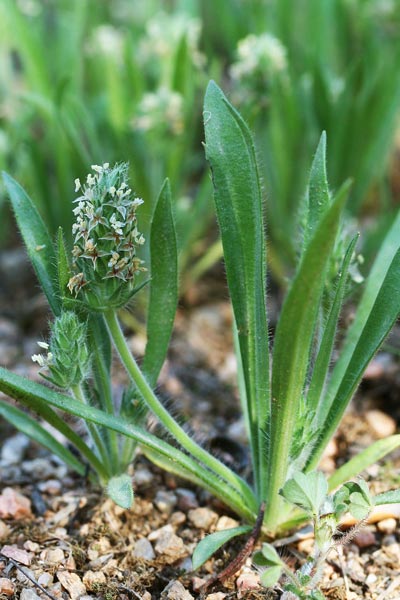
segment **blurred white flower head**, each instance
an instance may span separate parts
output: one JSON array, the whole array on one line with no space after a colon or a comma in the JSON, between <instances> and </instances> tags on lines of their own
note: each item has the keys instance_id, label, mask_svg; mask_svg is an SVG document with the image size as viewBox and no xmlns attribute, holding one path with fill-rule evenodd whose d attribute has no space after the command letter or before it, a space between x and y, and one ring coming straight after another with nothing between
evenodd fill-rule
<instances>
[{"instance_id":1,"label":"blurred white flower head","mask_svg":"<svg viewBox=\"0 0 400 600\"><path fill-rule=\"evenodd\" d=\"M177 136L182 133L184 124L183 117L183 99L182 95L168 88L163 86L156 91L144 94L138 106L138 114L133 120L132 124L134 129L144 131L165 130Z\"/></svg>"},{"instance_id":2,"label":"blurred white flower head","mask_svg":"<svg viewBox=\"0 0 400 600\"><path fill-rule=\"evenodd\" d=\"M199 19L192 18L182 13L171 15L161 12L147 22L145 37L140 44L139 55L142 62L146 62L158 56L160 59L169 58L174 54L183 37L186 37L188 49L194 65L199 68L203 66L204 62L204 57L199 50L199 42L201 31L201 23Z\"/></svg>"},{"instance_id":3,"label":"blurred white flower head","mask_svg":"<svg viewBox=\"0 0 400 600\"><path fill-rule=\"evenodd\" d=\"M233 78L238 80L247 79L262 71L266 75L273 75L287 69L287 52L285 48L278 38L268 33L265 33L259 36L252 34L239 41L237 51L238 60L232 65L230 71Z\"/></svg>"}]
</instances>

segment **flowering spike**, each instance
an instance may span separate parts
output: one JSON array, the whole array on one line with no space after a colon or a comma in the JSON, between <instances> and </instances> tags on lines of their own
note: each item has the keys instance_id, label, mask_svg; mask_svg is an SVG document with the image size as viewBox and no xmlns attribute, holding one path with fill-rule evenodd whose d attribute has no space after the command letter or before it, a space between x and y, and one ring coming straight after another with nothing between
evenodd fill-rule
<instances>
[{"instance_id":1,"label":"flowering spike","mask_svg":"<svg viewBox=\"0 0 400 600\"><path fill-rule=\"evenodd\" d=\"M74 201L76 206L73 210L75 220L72 229L74 239L73 258L73 275L67 285L70 292L88 304L89 308L100 311L123 306L129 299L133 291L135 275L141 271L145 270L136 255L136 247L144 243L144 236L137 230L136 210L144 201L140 198L135 197L128 185L128 165L124 163L114 165L111 169L108 162L101 165L92 165L93 173L87 176L86 183L78 188L82 195Z\"/></svg>"}]
</instances>

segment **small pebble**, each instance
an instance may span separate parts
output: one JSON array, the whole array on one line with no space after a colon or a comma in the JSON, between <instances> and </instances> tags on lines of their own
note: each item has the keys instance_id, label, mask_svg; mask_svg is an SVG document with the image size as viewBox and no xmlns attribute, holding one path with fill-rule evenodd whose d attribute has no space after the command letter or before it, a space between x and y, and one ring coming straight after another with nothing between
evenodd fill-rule
<instances>
[{"instance_id":1,"label":"small pebble","mask_svg":"<svg viewBox=\"0 0 400 600\"><path fill-rule=\"evenodd\" d=\"M16 578L17 578L19 582L30 587L33 585L31 580L32 578L35 579L35 575L32 570L26 567L24 567L22 571L22 569L18 569L16 574ZM31 579L29 579L30 576Z\"/></svg>"},{"instance_id":2,"label":"small pebble","mask_svg":"<svg viewBox=\"0 0 400 600\"><path fill-rule=\"evenodd\" d=\"M49 573L48 572L44 572L39 576L37 580L39 584L46 588L52 584L54 580L53 576Z\"/></svg>"},{"instance_id":3,"label":"small pebble","mask_svg":"<svg viewBox=\"0 0 400 600\"><path fill-rule=\"evenodd\" d=\"M239 526L239 522L238 521L227 516L221 516L218 521L216 525L216 531L221 531Z\"/></svg>"},{"instance_id":4,"label":"small pebble","mask_svg":"<svg viewBox=\"0 0 400 600\"><path fill-rule=\"evenodd\" d=\"M32 479L37 480L47 480L51 478L60 479L66 476L67 470L64 465L60 465L56 466L52 465L49 459L41 458L37 458L32 460L23 462L22 465L22 471L27 474L29 474Z\"/></svg>"},{"instance_id":5,"label":"small pebble","mask_svg":"<svg viewBox=\"0 0 400 600\"><path fill-rule=\"evenodd\" d=\"M12 518L16 520L32 517L31 506L30 500L10 487L5 487L0 497L0 518Z\"/></svg>"},{"instance_id":6,"label":"small pebble","mask_svg":"<svg viewBox=\"0 0 400 600\"><path fill-rule=\"evenodd\" d=\"M368 585L374 584L377 580L377 576L373 573L370 573L366 578L365 583Z\"/></svg>"},{"instance_id":7,"label":"small pebble","mask_svg":"<svg viewBox=\"0 0 400 600\"><path fill-rule=\"evenodd\" d=\"M243 593L245 593L251 590L257 590L260 586L260 579L258 574L252 571L247 570L240 574L236 581L236 585L238 590L238 597L242 597Z\"/></svg>"},{"instance_id":8,"label":"small pebble","mask_svg":"<svg viewBox=\"0 0 400 600\"><path fill-rule=\"evenodd\" d=\"M20 596L20 600L41 600L37 593L32 589L26 588L25 588L21 590Z\"/></svg>"},{"instance_id":9,"label":"small pebble","mask_svg":"<svg viewBox=\"0 0 400 600\"><path fill-rule=\"evenodd\" d=\"M26 566L30 566L34 555L24 550L20 549L15 545L6 545L1 548L1 553L5 556L9 558L14 560L19 563Z\"/></svg>"},{"instance_id":10,"label":"small pebble","mask_svg":"<svg viewBox=\"0 0 400 600\"><path fill-rule=\"evenodd\" d=\"M0 521L0 541L5 540L8 538L11 532L11 530L9 526L1 520Z\"/></svg>"},{"instance_id":11,"label":"small pebble","mask_svg":"<svg viewBox=\"0 0 400 600\"><path fill-rule=\"evenodd\" d=\"M365 416L367 422L371 430L379 440L387 437L395 433L396 429L396 423L394 419L387 414L379 410L369 410Z\"/></svg>"},{"instance_id":12,"label":"small pebble","mask_svg":"<svg viewBox=\"0 0 400 600\"><path fill-rule=\"evenodd\" d=\"M391 534L395 532L397 527L397 521L393 518L389 518L385 519L381 520L383 521L378 522L377 527L380 532L387 534Z\"/></svg>"},{"instance_id":13,"label":"small pebble","mask_svg":"<svg viewBox=\"0 0 400 600\"><path fill-rule=\"evenodd\" d=\"M155 506L163 513L167 515L171 514L174 508L177 503L177 498L174 492L171 491L159 490L156 494L154 501Z\"/></svg>"},{"instance_id":14,"label":"small pebble","mask_svg":"<svg viewBox=\"0 0 400 600\"><path fill-rule=\"evenodd\" d=\"M86 594L86 588L85 586L77 574L66 571L58 571L57 574L58 579L61 584L67 591L71 597L71 600L78 600L82 595Z\"/></svg>"},{"instance_id":15,"label":"small pebble","mask_svg":"<svg viewBox=\"0 0 400 600\"><path fill-rule=\"evenodd\" d=\"M40 555L40 559L49 565L58 565L64 563L65 556L63 551L59 548L48 548L43 550Z\"/></svg>"},{"instance_id":16,"label":"small pebble","mask_svg":"<svg viewBox=\"0 0 400 600\"><path fill-rule=\"evenodd\" d=\"M21 463L23 459L26 450L29 445L29 439L25 435L21 433L17 433L17 434L7 439L2 445L0 457L0 463L4 466Z\"/></svg>"},{"instance_id":17,"label":"small pebble","mask_svg":"<svg viewBox=\"0 0 400 600\"><path fill-rule=\"evenodd\" d=\"M161 600L194 600L193 596L189 593L179 581L171 581L167 586L161 593Z\"/></svg>"},{"instance_id":18,"label":"small pebble","mask_svg":"<svg viewBox=\"0 0 400 600\"><path fill-rule=\"evenodd\" d=\"M140 538L135 544L132 554L134 557L146 560L154 560L155 556L155 551L154 553L153 547L150 541L145 538Z\"/></svg>"},{"instance_id":19,"label":"small pebble","mask_svg":"<svg viewBox=\"0 0 400 600\"><path fill-rule=\"evenodd\" d=\"M92 571L90 570L85 572L83 576L83 583L89 591L95 591L96 586L106 584L106 577L102 571Z\"/></svg>"},{"instance_id":20,"label":"small pebble","mask_svg":"<svg viewBox=\"0 0 400 600\"><path fill-rule=\"evenodd\" d=\"M14 595L15 587L14 583L9 579L8 578L0 577L0 594L10 597Z\"/></svg>"},{"instance_id":21,"label":"small pebble","mask_svg":"<svg viewBox=\"0 0 400 600\"><path fill-rule=\"evenodd\" d=\"M134 479L134 482L137 487L145 487L150 485L153 481L154 477L153 473L149 470L145 468L140 468L135 471L133 479Z\"/></svg>"},{"instance_id":22,"label":"small pebble","mask_svg":"<svg viewBox=\"0 0 400 600\"><path fill-rule=\"evenodd\" d=\"M314 549L314 540L313 538L309 538L303 540L298 543L298 550L308 556L312 554Z\"/></svg>"},{"instance_id":23,"label":"small pebble","mask_svg":"<svg viewBox=\"0 0 400 600\"><path fill-rule=\"evenodd\" d=\"M159 534L157 537L155 548L156 553L165 557L168 564L171 564L186 555L187 553L183 540L174 533L171 527L167 525L159 530Z\"/></svg>"},{"instance_id":24,"label":"small pebble","mask_svg":"<svg viewBox=\"0 0 400 600\"><path fill-rule=\"evenodd\" d=\"M26 540L23 545L24 549L28 551L29 552L37 553L40 549L40 545L37 543L30 540Z\"/></svg>"},{"instance_id":25,"label":"small pebble","mask_svg":"<svg viewBox=\"0 0 400 600\"><path fill-rule=\"evenodd\" d=\"M360 548L366 548L370 546L375 545L377 542L375 534L371 531L367 530L363 530L365 531L361 531L355 536L354 541L354 543Z\"/></svg>"},{"instance_id":26,"label":"small pebble","mask_svg":"<svg viewBox=\"0 0 400 600\"><path fill-rule=\"evenodd\" d=\"M218 519L218 514L208 508L204 507L193 509L188 512L188 517L191 522L196 528L201 529L207 531L216 523Z\"/></svg>"},{"instance_id":27,"label":"small pebble","mask_svg":"<svg viewBox=\"0 0 400 600\"><path fill-rule=\"evenodd\" d=\"M61 493L62 487L61 481L54 479L50 479L46 481L44 481L39 483L38 487L39 489L42 493L46 493L52 496L55 496Z\"/></svg>"},{"instance_id":28,"label":"small pebble","mask_svg":"<svg viewBox=\"0 0 400 600\"><path fill-rule=\"evenodd\" d=\"M184 488L176 488L175 492L178 498L178 507L180 511L186 512L192 509L198 508L198 501L195 493L191 490Z\"/></svg>"},{"instance_id":29,"label":"small pebble","mask_svg":"<svg viewBox=\"0 0 400 600\"><path fill-rule=\"evenodd\" d=\"M186 516L182 511L173 512L169 519L169 523L174 527L176 527L182 524L186 521Z\"/></svg>"}]
</instances>

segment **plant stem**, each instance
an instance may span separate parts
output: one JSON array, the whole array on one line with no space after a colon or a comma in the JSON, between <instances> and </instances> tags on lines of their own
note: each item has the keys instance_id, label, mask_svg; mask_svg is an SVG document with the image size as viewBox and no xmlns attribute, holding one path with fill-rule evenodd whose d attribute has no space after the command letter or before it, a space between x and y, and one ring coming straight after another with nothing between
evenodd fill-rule
<instances>
[{"instance_id":1,"label":"plant stem","mask_svg":"<svg viewBox=\"0 0 400 600\"><path fill-rule=\"evenodd\" d=\"M104 467L104 473L108 479L113 473L109 455L106 446L103 441L97 428L93 423L85 421L88 430L91 437L100 456L103 461ZM82 388L80 385L72 386L72 391L76 399L83 403L83 404L88 405L88 403Z\"/></svg>"},{"instance_id":2,"label":"plant stem","mask_svg":"<svg viewBox=\"0 0 400 600\"><path fill-rule=\"evenodd\" d=\"M170 414L155 395L138 366L128 347L124 336L118 321L115 311L109 309L104 315L109 332L118 353L129 375L141 394L144 400L154 414L180 445L194 457L231 485L243 495L249 507L253 510L257 510L255 507L255 498L248 484L230 469L196 443L183 429Z\"/></svg>"},{"instance_id":3,"label":"plant stem","mask_svg":"<svg viewBox=\"0 0 400 600\"><path fill-rule=\"evenodd\" d=\"M111 415L114 415L114 406L112 396L112 392L110 380L104 362L96 350L95 355L95 359L98 377L101 388L99 392L104 400L104 407L106 412ZM119 458L119 452L118 437L117 433L111 430L107 431L110 449L112 468L112 473L115 474L119 472L121 462Z\"/></svg>"}]
</instances>

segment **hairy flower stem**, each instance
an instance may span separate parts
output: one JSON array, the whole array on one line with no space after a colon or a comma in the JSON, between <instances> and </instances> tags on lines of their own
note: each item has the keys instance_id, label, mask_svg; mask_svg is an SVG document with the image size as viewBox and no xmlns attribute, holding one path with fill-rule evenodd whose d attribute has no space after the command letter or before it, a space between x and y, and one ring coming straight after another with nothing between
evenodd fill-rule
<instances>
[{"instance_id":1,"label":"hairy flower stem","mask_svg":"<svg viewBox=\"0 0 400 600\"><path fill-rule=\"evenodd\" d=\"M107 413L114 416L114 409L110 379L106 371L103 360L96 354L95 362L98 375L101 384L102 396L104 399L104 408ZM118 442L118 435L115 431L107 430L110 449L110 457L112 465L112 473L117 474L121 469L121 462L119 456L120 456Z\"/></svg>"},{"instance_id":2,"label":"hairy flower stem","mask_svg":"<svg viewBox=\"0 0 400 600\"><path fill-rule=\"evenodd\" d=\"M149 408L180 445L194 457L231 485L242 495L247 507L256 512L257 510L255 497L246 482L231 470L196 443L183 429L168 412L156 396L138 366L128 347L115 311L109 309L104 315L109 332L117 351L127 371Z\"/></svg>"},{"instance_id":3,"label":"hairy flower stem","mask_svg":"<svg viewBox=\"0 0 400 600\"><path fill-rule=\"evenodd\" d=\"M91 437L102 460L105 468L106 476L109 477L113 475L113 471L108 450L96 426L92 423L88 421L85 421L87 426L88 431ZM81 385L76 385L71 388L75 398L84 404L88 406L88 403Z\"/></svg>"}]
</instances>

